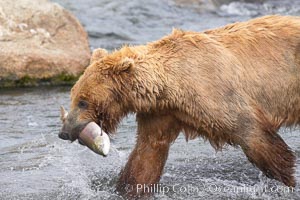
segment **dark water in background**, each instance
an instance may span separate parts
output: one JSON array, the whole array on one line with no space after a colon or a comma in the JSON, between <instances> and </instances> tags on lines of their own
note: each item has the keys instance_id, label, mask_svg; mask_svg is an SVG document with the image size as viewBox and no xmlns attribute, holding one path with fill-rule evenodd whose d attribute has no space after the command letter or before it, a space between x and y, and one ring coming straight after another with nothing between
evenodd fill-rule
<instances>
[{"instance_id":1,"label":"dark water in background","mask_svg":"<svg viewBox=\"0 0 300 200\"><path fill-rule=\"evenodd\" d=\"M135 116L130 116L124 120L112 142L112 149L108 158L103 158L76 143L70 144L57 138L57 133L60 128L59 115L59 105L69 105L69 88L65 87L51 88L0 90L0 199L120 199L113 191L120 170L125 163L128 155L133 147L136 129ZM203 0L207 4L195 3L184 4L182 0L175 2L168 0L151 0L147 1L131 0L55 0L76 15L83 24L88 32L92 48L100 47L110 49L118 48L123 44L139 44L158 39L164 35L170 33L173 27L198 31L223 25L231 22L244 20L266 14L283 14L300 15L300 0L283 1L277 0L265 1L259 4L249 3L230 2L225 0ZM300 199L300 186L296 187L294 192L288 191L281 183L267 179L254 167L247 160L241 150L228 147L222 152L215 153L209 143L197 138L187 143L181 135L172 147L161 182L162 186L167 187L171 190L165 194L156 194L155 198L160 199ZM282 136L285 140L295 151L298 158L296 173L297 182L300 183L300 135L298 129L292 130L281 130Z\"/></svg>"}]
</instances>

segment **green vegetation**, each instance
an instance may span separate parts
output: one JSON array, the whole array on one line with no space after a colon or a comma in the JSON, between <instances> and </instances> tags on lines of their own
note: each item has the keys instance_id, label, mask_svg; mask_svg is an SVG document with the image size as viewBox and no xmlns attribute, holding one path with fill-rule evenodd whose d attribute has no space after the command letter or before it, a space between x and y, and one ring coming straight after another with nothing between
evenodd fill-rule
<instances>
[{"instance_id":1,"label":"green vegetation","mask_svg":"<svg viewBox=\"0 0 300 200\"><path fill-rule=\"evenodd\" d=\"M48 78L44 78L38 79L40 78L34 78L27 75L17 80L6 79L0 80L0 88L20 87L29 87L53 85L61 86L62 85L72 85L77 81L80 76L81 75L75 76L67 74L59 74L59 75L52 77Z\"/></svg>"}]
</instances>

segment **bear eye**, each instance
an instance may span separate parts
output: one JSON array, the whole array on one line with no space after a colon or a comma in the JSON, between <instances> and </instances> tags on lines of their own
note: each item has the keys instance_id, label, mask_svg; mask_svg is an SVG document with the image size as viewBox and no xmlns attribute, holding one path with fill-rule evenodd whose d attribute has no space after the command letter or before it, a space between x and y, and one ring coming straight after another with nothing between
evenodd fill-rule
<instances>
[{"instance_id":1,"label":"bear eye","mask_svg":"<svg viewBox=\"0 0 300 200\"><path fill-rule=\"evenodd\" d=\"M86 101L80 100L78 103L78 107L82 109L86 109L88 107L88 103Z\"/></svg>"}]
</instances>

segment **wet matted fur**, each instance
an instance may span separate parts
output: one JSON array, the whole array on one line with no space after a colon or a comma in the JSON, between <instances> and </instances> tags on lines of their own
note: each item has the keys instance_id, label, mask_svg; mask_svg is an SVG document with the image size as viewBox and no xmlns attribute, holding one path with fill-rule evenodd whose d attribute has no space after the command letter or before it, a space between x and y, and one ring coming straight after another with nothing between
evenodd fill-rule
<instances>
[{"instance_id":1,"label":"wet matted fur","mask_svg":"<svg viewBox=\"0 0 300 200\"><path fill-rule=\"evenodd\" d=\"M200 32L174 30L173 33L155 42L140 46L124 47L110 54L100 48L94 52L90 65L72 90L72 110L78 110L78 101L86 101L89 105L87 109L81 110L77 117L77 121L90 120L97 122L106 132L113 133L116 129L119 121L129 113L137 113L138 132L136 145L120 177L117 187L118 191L127 196L133 196L140 195L135 188L137 184L153 184L159 181L168 153L170 145L182 130L188 140L200 136L208 140L216 149L220 149L225 144L240 146L250 161L254 164L269 177L280 181L289 186L295 186L294 171L295 157L292 151L277 133L280 126L291 126L299 124L300 118L300 18L288 16L266 16L245 22L235 23L216 29Z\"/></svg>"}]
</instances>

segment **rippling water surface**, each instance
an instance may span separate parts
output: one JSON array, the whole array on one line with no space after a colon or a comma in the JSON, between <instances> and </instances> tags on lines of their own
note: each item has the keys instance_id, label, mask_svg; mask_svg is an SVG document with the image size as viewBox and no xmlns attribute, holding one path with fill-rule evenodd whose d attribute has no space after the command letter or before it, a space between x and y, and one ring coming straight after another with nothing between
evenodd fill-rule
<instances>
[{"instance_id":1,"label":"rippling water surface","mask_svg":"<svg viewBox=\"0 0 300 200\"><path fill-rule=\"evenodd\" d=\"M69 106L69 87L58 87L56 88L43 88L0 90L0 199L122 199L114 191L115 184L119 173L133 147L136 129L136 124L134 116L129 116L123 120L117 134L112 141L112 149L108 158L103 158L74 142L72 144L58 139L57 134L60 128L59 115L59 105ZM139 44L158 39L164 35L170 33L173 27L198 31L223 25L231 22L244 20L266 14L281 14L300 15L300 0L285 1L275 0L265 1L261 0L254 3L250 0L243 2L237 2L226 0L203 0L204 5L195 0L148 0L54 0L73 12L84 25L89 34L91 48L101 47L109 49L117 48L124 44ZM298 185L294 191L284 188L282 184L265 178L259 171L248 162L241 150L228 147L221 152L215 153L209 143L204 141L200 138L186 143L181 135L172 147L161 182L161 188L165 188L165 193L156 194L155 199L300 199L300 189ZM298 160L300 156L300 134L298 129L292 130L284 130L280 133L287 143L295 150ZM300 161L297 161L296 176L297 182L300 183Z\"/></svg>"}]
</instances>

